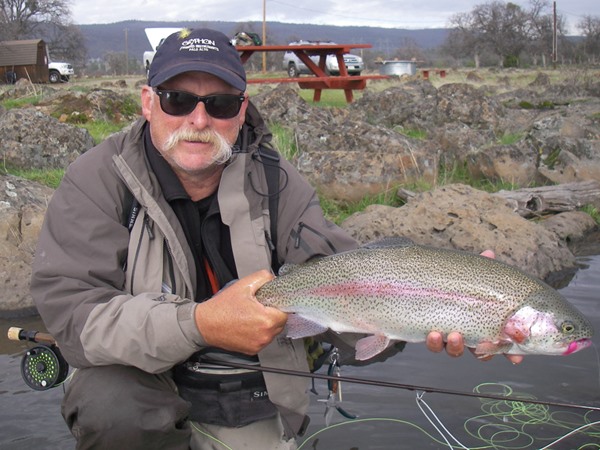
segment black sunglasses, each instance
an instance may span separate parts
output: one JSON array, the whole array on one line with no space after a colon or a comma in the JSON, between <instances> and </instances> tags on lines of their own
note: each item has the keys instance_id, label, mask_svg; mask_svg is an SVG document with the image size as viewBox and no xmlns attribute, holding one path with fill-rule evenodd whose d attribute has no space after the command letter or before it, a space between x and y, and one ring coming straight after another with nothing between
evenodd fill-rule
<instances>
[{"instance_id":1,"label":"black sunglasses","mask_svg":"<svg viewBox=\"0 0 600 450\"><path fill-rule=\"evenodd\" d=\"M203 103L208 114L214 118L221 119L229 119L235 117L239 112L242 104L245 98L243 94L219 94L204 96L198 96L187 92L174 90L166 90L155 88L154 90L159 97L161 109L167 114L175 116L182 116L190 114L196 107L199 102Z\"/></svg>"}]
</instances>

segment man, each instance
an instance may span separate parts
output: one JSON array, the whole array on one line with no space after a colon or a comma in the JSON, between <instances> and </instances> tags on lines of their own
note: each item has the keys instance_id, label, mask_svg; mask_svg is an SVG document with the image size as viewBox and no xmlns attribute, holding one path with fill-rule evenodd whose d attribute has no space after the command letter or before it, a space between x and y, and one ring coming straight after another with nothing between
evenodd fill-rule
<instances>
[{"instance_id":1,"label":"man","mask_svg":"<svg viewBox=\"0 0 600 450\"><path fill-rule=\"evenodd\" d=\"M81 449L197 449L222 448L295 449L294 438L306 424L306 379L229 368L223 360L308 371L304 343L280 337L288 315L258 303L253 294L272 277L271 269L276 262L300 263L314 257L355 248L357 243L325 219L314 191L287 161L279 161L278 213L269 210L269 191L265 166L273 163L260 148L269 148L271 135L247 97L245 73L238 54L225 35L210 29L183 30L168 37L157 51L141 94L143 118L129 131L116 135L81 156L69 167L48 208L33 268L31 292L48 330L55 336L64 356L77 369L64 397L62 413ZM449 354L458 355L464 351L461 336L453 332L446 347ZM428 348L440 352L444 345L439 334L431 333ZM270 236L271 213L277 216L277 236ZM276 261L272 261L272 244L276 242Z\"/></svg>"}]
</instances>

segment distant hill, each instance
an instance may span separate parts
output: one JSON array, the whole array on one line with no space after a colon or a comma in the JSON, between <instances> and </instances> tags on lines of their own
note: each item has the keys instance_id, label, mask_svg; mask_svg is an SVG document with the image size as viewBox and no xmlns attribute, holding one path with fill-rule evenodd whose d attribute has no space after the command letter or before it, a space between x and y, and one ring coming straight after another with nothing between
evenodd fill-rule
<instances>
[{"instance_id":1,"label":"distant hill","mask_svg":"<svg viewBox=\"0 0 600 450\"><path fill-rule=\"evenodd\" d=\"M425 29L419 30L348 26L336 26L267 22L267 35L271 44L286 44L297 39L314 40L329 40L341 43L368 43L373 45L373 50L382 53L384 57L389 56L409 38L423 49L431 49L439 46L445 41L449 29ZM130 57L135 57L141 61L143 52L151 48L144 32L145 27L180 27L197 28L206 27L216 29L232 37L238 30L253 31L261 34L262 22L222 22L218 21L200 22L164 22L142 21L125 21L109 24L78 25L84 36L89 58L101 58L106 52L127 52Z\"/></svg>"}]
</instances>

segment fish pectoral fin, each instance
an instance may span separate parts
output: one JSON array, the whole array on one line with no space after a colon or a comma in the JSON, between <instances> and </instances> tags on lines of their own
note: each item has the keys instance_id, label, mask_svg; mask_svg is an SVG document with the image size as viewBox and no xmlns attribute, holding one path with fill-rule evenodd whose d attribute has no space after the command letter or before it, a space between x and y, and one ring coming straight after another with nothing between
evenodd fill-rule
<instances>
[{"instance_id":1,"label":"fish pectoral fin","mask_svg":"<svg viewBox=\"0 0 600 450\"><path fill-rule=\"evenodd\" d=\"M375 356L385 350L388 346L390 342L389 338L384 335L371 335L361 339L356 342L355 349L356 351L355 358L360 361L366 360L371 358Z\"/></svg>"},{"instance_id":2,"label":"fish pectoral fin","mask_svg":"<svg viewBox=\"0 0 600 450\"><path fill-rule=\"evenodd\" d=\"M509 351L513 344L512 342L506 341L490 342L492 341L485 341L478 343L474 351L478 357L484 357L506 352Z\"/></svg>"},{"instance_id":3,"label":"fish pectoral fin","mask_svg":"<svg viewBox=\"0 0 600 450\"><path fill-rule=\"evenodd\" d=\"M287 325L287 337L294 339L317 335L327 331L328 327L306 318L300 315L291 313L293 314L288 314Z\"/></svg>"}]
</instances>

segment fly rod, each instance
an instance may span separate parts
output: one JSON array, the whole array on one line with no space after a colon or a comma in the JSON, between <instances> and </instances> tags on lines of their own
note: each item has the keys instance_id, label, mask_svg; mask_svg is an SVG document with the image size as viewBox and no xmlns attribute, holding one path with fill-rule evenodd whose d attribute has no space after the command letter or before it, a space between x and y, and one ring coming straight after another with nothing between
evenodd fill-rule
<instances>
[{"instance_id":1,"label":"fly rod","mask_svg":"<svg viewBox=\"0 0 600 450\"><path fill-rule=\"evenodd\" d=\"M54 339L50 334L33 331L26 331L20 328L12 327L8 332L9 339L19 341L29 341L42 344L28 351L24 357L21 365L23 378L30 387L37 390L46 390L63 382L66 378L69 368L58 348ZM600 407L559 402L546 401L508 396L480 393L476 393L445 389L435 387L414 385L385 381L334 375L303 372L294 370L273 367L257 366L227 361L207 361L208 362L233 368L252 370L278 374L331 381L345 382L357 384L442 394L507 401L586 410L600 412Z\"/></svg>"},{"instance_id":2,"label":"fly rod","mask_svg":"<svg viewBox=\"0 0 600 450\"><path fill-rule=\"evenodd\" d=\"M207 362L239 369L258 370L265 372L292 376L296 376L308 378L351 383L365 385L426 392L489 399L542 405L586 410L591 411L600 411L600 407L559 402L546 401L509 396L505 396L490 394L468 392L438 388L434 387L405 384L393 382L334 375L303 372L299 371L272 367L257 366L227 361L213 361L207 360Z\"/></svg>"}]
</instances>

